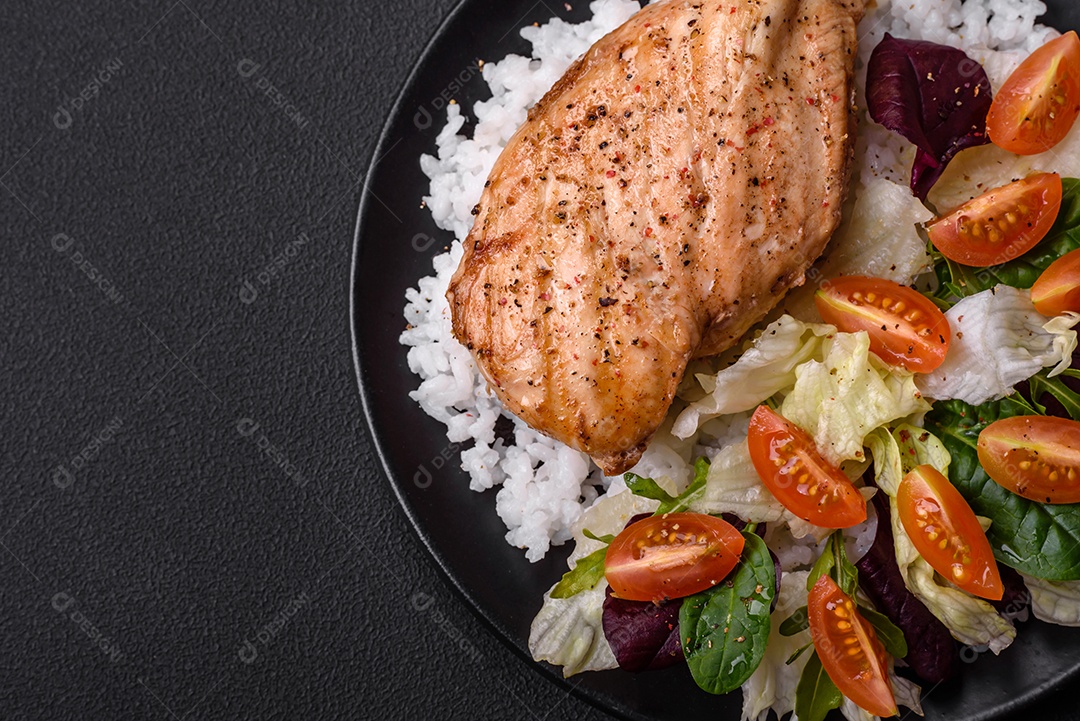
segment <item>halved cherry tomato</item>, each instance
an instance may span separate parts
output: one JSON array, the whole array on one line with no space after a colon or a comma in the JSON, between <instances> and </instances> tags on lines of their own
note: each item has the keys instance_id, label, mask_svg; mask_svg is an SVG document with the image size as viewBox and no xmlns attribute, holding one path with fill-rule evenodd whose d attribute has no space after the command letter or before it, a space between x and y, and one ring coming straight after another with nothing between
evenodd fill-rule
<instances>
[{"instance_id":1,"label":"halved cherry tomato","mask_svg":"<svg viewBox=\"0 0 1080 721\"><path fill-rule=\"evenodd\" d=\"M862 618L853 602L828 575L822 575L808 594L808 618L813 644L824 669L840 691L853 702L870 713L884 718L897 715L898 711L888 674L888 667L886 653L871 624Z\"/></svg>"},{"instance_id":2,"label":"halved cherry tomato","mask_svg":"<svg viewBox=\"0 0 1080 721\"><path fill-rule=\"evenodd\" d=\"M982 598L1000 601L1004 591L999 571L989 542L974 512L959 492L944 475L930 465L921 465L907 474L900 483L896 499L899 517L914 546L933 569L960 588Z\"/></svg>"},{"instance_id":3,"label":"halved cherry tomato","mask_svg":"<svg viewBox=\"0 0 1080 721\"><path fill-rule=\"evenodd\" d=\"M848 528L867 520L866 501L847 476L820 455L812 438L804 431L764 405L757 408L751 419L748 438L751 460L763 483L780 503L795 515L815 525L827 528Z\"/></svg>"},{"instance_id":4,"label":"halved cherry tomato","mask_svg":"<svg viewBox=\"0 0 1080 721\"><path fill-rule=\"evenodd\" d=\"M984 267L995 265L1011 260L1028 251L1044 238L1053 226L1061 207L1063 191L1060 175L1051 173L1041 173L992 190L966 203L949 214L930 223L927 227L930 239L942 255L962 265Z\"/></svg>"},{"instance_id":5,"label":"halved cherry tomato","mask_svg":"<svg viewBox=\"0 0 1080 721\"><path fill-rule=\"evenodd\" d=\"M948 349L951 335L947 319L934 303L916 291L888 280L858 276L845 276L828 281L815 295L815 304L823 319L845 332L865 331L870 335L871 350L886 362L917 372L930 372L942 364Z\"/></svg>"},{"instance_id":6,"label":"halved cherry tomato","mask_svg":"<svg viewBox=\"0 0 1080 721\"><path fill-rule=\"evenodd\" d=\"M647 518L628 525L610 544L605 557L605 574L614 595L622 599L640 601L660 601L688 596L710 588L724 579L738 563L745 541L739 531L722 519L699 513L672 513Z\"/></svg>"},{"instance_id":7,"label":"halved cherry tomato","mask_svg":"<svg viewBox=\"0 0 1080 721\"><path fill-rule=\"evenodd\" d=\"M1080 422L1061 418L1040 416L1017 416L996 421L982 430L979 436L977 450L980 463L990 477L1004 488L1027 499L1047 504L1067 504L1080 502Z\"/></svg>"},{"instance_id":8,"label":"halved cherry tomato","mask_svg":"<svg viewBox=\"0 0 1080 721\"><path fill-rule=\"evenodd\" d=\"M1040 276L1031 288L1031 298L1037 310L1042 314L1048 316L1055 316L1067 311L1080 312L1080 248L1070 252L1054 261Z\"/></svg>"},{"instance_id":9,"label":"halved cherry tomato","mask_svg":"<svg viewBox=\"0 0 1080 721\"><path fill-rule=\"evenodd\" d=\"M990 139L1001 148L1020 155L1040 153L1052 148L1066 136L1080 114L1080 39L1075 31L1070 31L1044 45L1021 63L995 95L987 117L987 129Z\"/></svg>"}]
</instances>

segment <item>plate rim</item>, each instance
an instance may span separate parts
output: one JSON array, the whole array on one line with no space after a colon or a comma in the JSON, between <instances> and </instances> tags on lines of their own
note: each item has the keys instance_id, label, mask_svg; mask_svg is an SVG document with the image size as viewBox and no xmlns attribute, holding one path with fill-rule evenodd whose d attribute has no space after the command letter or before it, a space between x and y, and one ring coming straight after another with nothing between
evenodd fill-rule
<instances>
[{"instance_id":1,"label":"plate rim","mask_svg":"<svg viewBox=\"0 0 1080 721\"><path fill-rule=\"evenodd\" d=\"M427 560L469 610L498 641L542 677L598 710L624 721L638 721L646 717L632 715L617 707L612 707L583 691L580 684L572 684L549 664L537 661L523 651L505 628L496 623L451 571L448 563L423 529L416 512L397 482L375 423L361 355L362 342L358 334L357 282L360 269L360 257L363 227L373 196L370 187L385 155L391 128L400 113L406 96L427 61L431 59L434 48L445 31L469 5L479 0L459 0L440 22L425 43L414 64L405 78L382 124L365 173L354 227L349 276L349 328L352 359L366 427L382 476L391 489L410 526L426 552Z\"/></svg>"},{"instance_id":2,"label":"plate rim","mask_svg":"<svg viewBox=\"0 0 1080 721\"><path fill-rule=\"evenodd\" d=\"M435 47L449 26L471 5L482 0L457 0L451 10L445 15L425 42L417 58L404 79L384 119L365 171L354 228L349 277L349 328L352 359L367 433L371 441L381 474L393 493L410 526L426 551L427 560L474 616L514 655L545 679L602 712L626 721L636 721L649 718L628 708L608 705L601 698L582 690L583 684L571 684L553 665L535 660L520 647L509 631L494 620L451 571L449 564L423 528L417 513L398 483L374 420L371 400L361 356L357 291L363 228L374 195L370 189L375 176L385 158L391 129L401 112L404 101L422 69L432 58ZM1080 660L1071 668L1064 670L1004 704L971 717L971 721L993 721L1017 714L1053 693L1061 693L1069 679L1080 678ZM1031 619L1049 626L1053 625L1034 618L1033 613ZM923 693L928 695L936 686Z\"/></svg>"}]
</instances>

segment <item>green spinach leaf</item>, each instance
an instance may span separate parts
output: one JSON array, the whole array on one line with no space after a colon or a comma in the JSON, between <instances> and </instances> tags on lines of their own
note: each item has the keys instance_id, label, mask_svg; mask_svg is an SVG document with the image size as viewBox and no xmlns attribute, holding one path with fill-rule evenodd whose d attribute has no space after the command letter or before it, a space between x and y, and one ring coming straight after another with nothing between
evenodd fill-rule
<instances>
[{"instance_id":1,"label":"green spinach leaf","mask_svg":"<svg viewBox=\"0 0 1080 721\"><path fill-rule=\"evenodd\" d=\"M830 538L833 548L833 554L836 560L834 568L834 579L845 594L854 597L858 582L858 572L856 568L847 557L844 542L844 537L842 531L835 531Z\"/></svg>"},{"instance_id":2,"label":"green spinach leaf","mask_svg":"<svg viewBox=\"0 0 1080 721\"><path fill-rule=\"evenodd\" d=\"M908 646L903 633L886 615L859 604L857 612L874 627L877 636L889 654L897 658L905 658L908 652Z\"/></svg>"},{"instance_id":3,"label":"green spinach leaf","mask_svg":"<svg viewBox=\"0 0 1080 721\"><path fill-rule=\"evenodd\" d=\"M950 479L978 515L990 518L993 522L987 534L996 557L1000 562L1032 576L1054 581L1080 580L1080 504L1046 505L1030 501L1008 491L989 478L978 462L977 443L979 432L992 422L1001 418L1031 414L1031 406L1019 396L1011 396L1001 400L974 407L957 400L936 403L926 418L926 427L940 438L952 456L949 472Z\"/></svg>"},{"instance_id":4,"label":"green spinach leaf","mask_svg":"<svg viewBox=\"0 0 1080 721\"><path fill-rule=\"evenodd\" d=\"M588 529L587 528L582 531L584 537L597 541L609 544L615 539L615 535L611 534L607 534L603 536L598 536Z\"/></svg>"},{"instance_id":5,"label":"green spinach leaf","mask_svg":"<svg viewBox=\"0 0 1080 721\"><path fill-rule=\"evenodd\" d=\"M642 477L632 473L624 473L624 481L631 492L638 496L660 501L660 505L653 515L660 515L685 511L701 494L706 486L709 468L710 464L708 458L703 456L695 462L694 471L694 477L684 492L676 497L671 495L664 490L652 479Z\"/></svg>"},{"instance_id":6,"label":"green spinach leaf","mask_svg":"<svg viewBox=\"0 0 1080 721\"><path fill-rule=\"evenodd\" d=\"M824 547L821 555L812 567L807 579L807 591L812 590L814 586L822 575L829 574L844 593L850 596L854 594L858 581L858 572L856 568L847 558L842 532L838 531L832 534Z\"/></svg>"},{"instance_id":7,"label":"green spinach leaf","mask_svg":"<svg viewBox=\"0 0 1080 721\"><path fill-rule=\"evenodd\" d=\"M685 491L677 497L661 503L655 514L656 515L686 511L694 500L700 496L706 486L710 464L708 458L703 456L695 462L693 479Z\"/></svg>"},{"instance_id":8,"label":"green spinach leaf","mask_svg":"<svg viewBox=\"0 0 1080 721\"><path fill-rule=\"evenodd\" d=\"M836 563L835 557L833 553L833 546L831 542L825 544L821 554L812 567L807 578L807 590L809 593L822 575L831 574Z\"/></svg>"},{"instance_id":9,"label":"green spinach leaf","mask_svg":"<svg viewBox=\"0 0 1080 721\"><path fill-rule=\"evenodd\" d=\"M657 484L654 479L639 476L629 472L624 475L624 482L632 493L637 496L669 503L675 500L675 497L671 495Z\"/></svg>"},{"instance_id":10,"label":"green spinach leaf","mask_svg":"<svg viewBox=\"0 0 1080 721\"><path fill-rule=\"evenodd\" d=\"M971 295L1001 284L1022 288L1030 288L1038 277L1053 261L1071 251L1080 247L1080 179L1064 178L1062 206L1055 224L1045 238L1032 249L1020 257L989 268L970 268L953 263L938 254L934 254L936 273L940 286L935 299L944 300L951 295L958 299Z\"/></svg>"},{"instance_id":11,"label":"green spinach leaf","mask_svg":"<svg viewBox=\"0 0 1080 721\"><path fill-rule=\"evenodd\" d=\"M1048 377L1048 370L1044 370L1029 379L1029 385L1032 401L1037 403L1045 393L1049 393L1058 400L1073 420L1080 420L1080 396L1065 384L1060 376ZM1068 373L1070 369L1064 372L1074 377L1073 373Z\"/></svg>"},{"instance_id":12,"label":"green spinach leaf","mask_svg":"<svg viewBox=\"0 0 1080 721\"><path fill-rule=\"evenodd\" d=\"M799 721L823 721L831 710L839 708L843 699L842 694L824 669L815 650L809 657L797 684L794 711Z\"/></svg>"},{"instance_id":13,"label":"green spinach leaf","mask_svg":"<svg viewBox=\"0 0 1080 721\"><path fill-rule=\"evenodd\" d=\"M559 599L571 597L581 592L592 589L604 576L607 547L605 547L579 559L573 569L567 572L551 591L551 597Z\"/></svg>"},{"instance_id":14,"label":"green spinach leaf","mask_svg":"<svg viewBox=\"0 0 1080 721\"><path fill-rule=\"evenodd\" d=\"M808 607L804 605L796 610L785 620L781 624L779 628L780 634L784 636L793 636L805 630L809 627L808 612Z\"/></svg>"},{"instance_id":15,"label":"green spinach leaf","mask_svg":"<svg viewBox=\"0 0 1080 721\"><path fill-rule=\"evenodd\" d=\"M796 661L801 655L809 649L813 648L813 643L811 642L802 646L792 653L789 657L785 662L785 665L790 665Z\"/></svg>"},{"instance_id":16,"label":"green spinach leaf","mask_svg":"<svg viewBox=\"0 0 1080 721\"><path fill-rule=\"evenodd\" d=\"M728 693L740 687L755 671L763 658L771 628L770 609L775 590L775 567L767 546L758 535L744 532L745 544L740 562L726 580L708 590L685 599L681 608L679 621L684 653L693 678L702 689L714 694Z\"/></svg>"}]
</instances>

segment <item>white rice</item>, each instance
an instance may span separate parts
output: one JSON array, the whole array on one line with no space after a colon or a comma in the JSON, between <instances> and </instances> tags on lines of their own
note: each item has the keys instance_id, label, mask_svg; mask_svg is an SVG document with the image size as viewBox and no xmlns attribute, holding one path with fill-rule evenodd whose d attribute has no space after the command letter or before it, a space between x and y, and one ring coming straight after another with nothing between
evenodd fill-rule
<instances>
[{"instance_id":1,"label":"white rice","mask_svg":"<svg viewBox=\"0 0 1080 721\"><path fill-rule=\"evenodd\" d=\"M424 200L438 226L455 235L450 251L434 258L434 275L420 279L417 288L407 291L405 313L409 326L399 340L408 347L409 368L423 381L411 395L431 417L446 424L449 441L469 445L461 454L461 467L470 476L472 490L483 491L498 486L497 512L508 528L507 543L525 549L528 560L540 560L551 546L564 543L581 514L612 482L583 454L540 434L504 410L478 371L470 353L453 338L445 292L463 254L461 243L472 227L471 209L479 200L484 183L503 146L526 119L527 109L538 101L578 56L640 9L635 0L597 0L589 5L593 19L574 26L556 18L544 25L524 27L519 34L533 45L531 59L515 55L483 65L483 78L492 91L492 99L476 103L470 111L476 122L472 139L458 134L466 120L460 105L447 106L447 123L437 137L437 157L424 155L419 162L432 184ZM918 38L962 48L986 66L992 77L1002 75L1056 32L1035 24L1035 18L1047 10L1040 0L904 0L879 0L859 27L861 66L887 31L897 37ZM857 193L864 187L861 179L879 175L906 186L912 155L909 143L864 119L861 126L852 192ZM645 476L667 476L682 484L690 477L693 452L715 452L715 442L694 447L695 439L683 443L661 432L634 471ZM512 444L495 437L495 422L502 415L514 423ZM865 72L861 67L858 74L861 107Z\"/></svg>"}]
</instances>

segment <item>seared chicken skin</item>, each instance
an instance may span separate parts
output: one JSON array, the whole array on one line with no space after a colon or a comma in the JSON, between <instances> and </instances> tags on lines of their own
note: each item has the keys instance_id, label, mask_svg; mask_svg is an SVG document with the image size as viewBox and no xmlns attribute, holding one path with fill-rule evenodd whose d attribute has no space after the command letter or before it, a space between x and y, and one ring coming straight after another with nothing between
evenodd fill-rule
<instances>
[{"instance_id":1,"label":"seared chicken skin","mask_svg":"<svg viewBox=\"0 0 1080 721\"><path fill-rule=\"evenodd\" d=\"M497 160L475 212L476 220L448 293L455 336L469 348L505 406L536 429L590 455L609 476L633 467L666 415L689 360L725 351L772 309L820 255L840 221L854 143L853 70L863 0L672 0L649 5L590 49L538 103Z\"/></svg>"}]
</instances>

